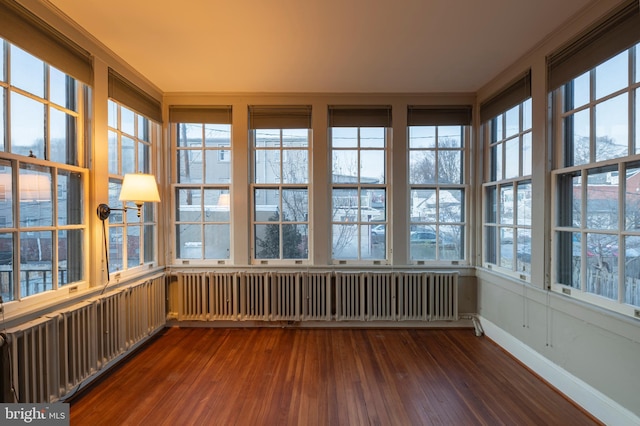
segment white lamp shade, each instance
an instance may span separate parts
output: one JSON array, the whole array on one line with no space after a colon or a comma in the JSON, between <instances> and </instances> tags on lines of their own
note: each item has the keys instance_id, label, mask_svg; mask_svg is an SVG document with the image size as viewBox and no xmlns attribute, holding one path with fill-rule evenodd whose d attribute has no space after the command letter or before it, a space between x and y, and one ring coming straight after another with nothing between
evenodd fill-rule
<instances>
[{"instance_id":1,"label":"white lamp shade","mask_svg":"<svg viewBox=\"0 0 640 426\"><path fill-rule=\"evenodd\" d=\"M120 193L119 198L120 201L131 201L138 205L140 205L145 202L160 202L160 198L156 181L155 176L148 174L135 173L131 174L125 174Z\"/></svg>"}]
</instances>

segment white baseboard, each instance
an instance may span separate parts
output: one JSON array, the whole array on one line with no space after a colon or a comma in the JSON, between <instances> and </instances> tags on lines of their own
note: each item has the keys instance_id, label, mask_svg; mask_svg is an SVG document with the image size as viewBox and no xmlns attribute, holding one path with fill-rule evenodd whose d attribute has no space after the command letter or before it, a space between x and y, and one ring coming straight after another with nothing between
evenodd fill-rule
<instances>
[{"instance_id":1,"label":"white baseboard","mask_svg":"<svg viewBox=\"0 0 640 426\"><path fill-rule=\"evenodd\" d=\"M599 391L546 358L485 318L479 317L483 329L487 336L541 377L596 418L610 426L621 425L619 426L640 425L640 418L633 413Z\"/></svg>"}]
</instances>

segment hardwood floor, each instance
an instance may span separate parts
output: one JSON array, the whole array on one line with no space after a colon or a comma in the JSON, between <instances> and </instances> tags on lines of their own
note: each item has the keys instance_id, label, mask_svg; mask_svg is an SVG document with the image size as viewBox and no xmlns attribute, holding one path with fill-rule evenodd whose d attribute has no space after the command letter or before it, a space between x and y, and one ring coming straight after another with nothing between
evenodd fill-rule
<instances>
[{"instance_id":1,"label":"hardwood floor","mask_svg":"<svg viewBox=\"0 0 640 426\"><path fill-rule=\"evenodd\" d=\"M598 423L517 362L486 337L477 337L469 329L299 329L277 328L251 329L169 328L103 379L71 401L71 425L425 425L582 425Z\"/></svg>"}]
</instances>

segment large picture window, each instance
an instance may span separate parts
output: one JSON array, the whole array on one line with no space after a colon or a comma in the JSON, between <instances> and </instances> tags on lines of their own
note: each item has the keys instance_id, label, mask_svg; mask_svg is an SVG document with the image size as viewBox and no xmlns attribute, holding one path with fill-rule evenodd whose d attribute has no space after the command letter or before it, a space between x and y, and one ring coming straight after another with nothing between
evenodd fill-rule
<instances>
[{"instance_id":1,"label":"large picture window","mask_svg":"<svg viewBox=\"0 0 640 426\"><path fill-rule=\"evenodd\" d=\"M506 272L514 273L522 279L528 280L531 272L531 218L532 196L531 184L532 162L532 115L530 92L530 75L527 74L481 107L484 123L486 174L483 186L484 202L484 262Z\"/></svg>"},{"instance_id":2,"label":"large picture window","mask_svg":"<svg viewBox=\"0 0 640 426\"><path fill-rule=\"evenodd\" d=\"M352 108L335 106L329 108L329 120L332 164L332 258L337 261L360 260L386 261L388 257L387 214L388 177L387 162L388 143L391 124L391 107Z\"/></svg>"},{"instance_id":3,"label":"large picture window","mask_svg":"<svg viewBox=\"0 0 640 426\"><path fill-rule=\"evenodd\" d=\"M554 112L555 162L553 174L555 216L553 238L553 253L554 289L575 297L634 316L640 306L640 159L640 77L639 68L640 46L637 28L640 23L637 2L629 2L615 16L596 28L599 35L604 31L620 33L614 38L588 35L559 54L564 60L552 56L550 62L550 77ZM635 40L629 49L629 40ZM589 53L596 52L595 59Z\"/></svg>"},{"instance_id":4,"label":"large picture window","mask_svg":"<svg viewBox=\"0 0 640 426\"><path fill-rule=\"evenodd\" d=\"M311 108L306 106L278 107L268 107L252 106L249 111L250 119L250 134L252 158L252 203L253 207L252 222L252 257L256 260L278 259L283 260L307 260L309 256L309 167L312 137L311 126Z\"/></svg>"},{"instance_id":5,"label":"large picture window","mask_svg":"<svg viewBox=\"0 0 640 426\"><path fill-rule=\"evenodd\" d=\"M83 140L80 136L84 128L86 98L89 88L76 79L17 46L0 39L0 293L4 301L16 300L86 280L87 255L85 251L87 229L84 216L84 189L88 176L83 155Z\"/></svg>"},{"instance_id":6,"label":"large picture window","mask_svg":"<svg viewBox=\"0 0 640 426\"><path fill-rule=\"evenodd\" d=\"M410 197L410 230L409 239L411 260L415 262L441 260L448 261L453 260L457 261L465 259L465 227L466 183L465 158L469 127L471 120L471 107L419 107L415 106L408 109L408 145Z\"/></svg>"},{"instance_id":7,"label":"large picture window","mask_svg":"<svg viewBox=\"0 0 640 426\"><path fill-rule=\"evenodd\" d=\"M175 258L185 260L229 260L231 250L230 227L231 216L230 210L231 168L232 149L231 144L231 107L191 108L172 107L169 112L176 143L176 169L174 187L175 211Z\"/></svg>"},{"instance_id":8,"label":"large picture window","mask_svg":"<svg viewBox=\"0 0 640 426\"><path fill-rule=\"evenodd\" d=\"M159 133L159 124L110 98L108 102L108 113L109 183L109 206L123 206L123 202L118 200L125 173L152 173L153 145ZM144 203L140 217L135 209L130 209L124 212L114 210L109 218L109 251L110 273L127 270L156 261L156 223L154 203Z\"/></svg>"}]
</instances>

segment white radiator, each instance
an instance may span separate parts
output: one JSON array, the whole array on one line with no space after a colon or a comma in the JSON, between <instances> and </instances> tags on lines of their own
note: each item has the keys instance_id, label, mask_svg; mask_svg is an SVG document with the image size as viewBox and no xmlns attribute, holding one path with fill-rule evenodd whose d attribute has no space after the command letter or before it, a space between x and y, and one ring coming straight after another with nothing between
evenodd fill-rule
<instances>
[{"instance_id":1,"label":"white radiator","mask_svg":"<svg viewBox=\"0 0 640 426\"><path fill-rule=\"evenodd\" d=\"M238 277L236 273L228 273L210 272L207 277L208 282L209 306L208 318L212 320L237 320L239 315L238 304L238 287L237 283Z\"/></svg>"},{"instance_id":2,"label":"white radiator","mask_svg":"<svg viewBox=\"0 0 640 426\"><path fill-rule=\"evenodd\" d=\"M208 314L207 301L208 303L207 290L207 273L203 272L199 273L177 273L178 283L178 320L207 320Z\"/></svg>"},{"instance_id":3,"label":"white radiator","mask_svg":"<svg viewBox=\"0 0 640 426\"><path fill-rule=\"evenodd\" d=\"M365 309L364 274L360 272L335 272L336 302L336 320L340 321L351 320L365 320Z\"/></svg>"},{"instance_id":4,"label":"white radiator","mask_svg":"<svg viewBox=\"0 0 640 426\"><path fill-rule=\"evenodd\" d=\"M302 280L303 289L302 290L303 305L302 312L302 319L312 321L330 321L332 317L332 272L310 272L303 275Z\"/></svg>"},{"instance_id":5,"label":"white radiator","mask_svg":"<svg viewBox=\"0 0 640 426\"><path fill-rule=\"evenodd\" d=\"M269 320L269 272L259 273L246 272L241 274L240 279L240 318L243 320L260 320L265 321Z\"/></svg>"},{"instance_id":6,"label":"white radiator","mask_svg":"<svg viewBox=\"0 0 640 426\"><path fill-rule=\"evenodd\" d=\"M271 294L271 319L276 320L299 321L301 316L301 273L293 272L276 272L270 274Z\"/></svg>"},{"instance_id":7,"label":"white radiator","mask_svg":"<svg viewBox=\"0 0 640 426\"><path fill-rule=\"evenodd\" d=\"M97 371L97 343L96 302L88 302L75 306L71 309L58 312L55 318L57 320L58 332L57 340L53 340L54 346L50 349L55 350L57 342L60 386L60 396L64 395L88 377Z\"/></svg>"},{"instance_id":8,"label":"white radiator","mask_svg":"<svg viewBox=\"0 0 640 426\"><path fill-rule=\"evenodd\" d=\"M426 321L430 319L428 302L429 286L429 275L426 273L403 272L398 274L398 320L403 321Z\"/></svg>"},{"instance_id":9,"label":"white radiator","mask_svg":"<svg viewBox=\"0 0 640 426\"><path fill-rule=\"evenodd\" d=\"M287 272L234 272L178 273L178 280L178 320L311 321L446 321L458 320L458 272L364 272L360 271L346 272Z\"/></svg>"},{"instance_id":10,"label":"white radiator","mask_svg":"<svg viewBox=\"0 0 640 426\"><path fill-rule=\"evenodd\" d=\"M365 278L366 308L366 320L379 320L392 321L397 319L396 310L396 274L387 272L378 272L374 273L366 273Z\"/></svg>"},{"instance_id":11,"label":"white radiator","mask_svg":"<svg viewBox=\"0 0 640 426\"><path fill-rule=\"evenodd\" d=\"M160 277L124 288L46 315L36 320L6 330L11 358L10 372L13 385L19 402L24 403L54 402L61 399L131 347L145 339L155 331L163 327L166 321L165 306L165 279Z\"/></svg>"},{"instance_id":12,"label":"white radiator","mask_svg":"<svg viewBox=\"0 0 640 426\"><path fill-rule=\"evenodd\" d=\"M429 275L430 285L430 319L435 321L440 320L454 321L459 319L458 310L458 279L459 275L456 271L452 273L433 273Z\"/></svg>"}]
</instances>

